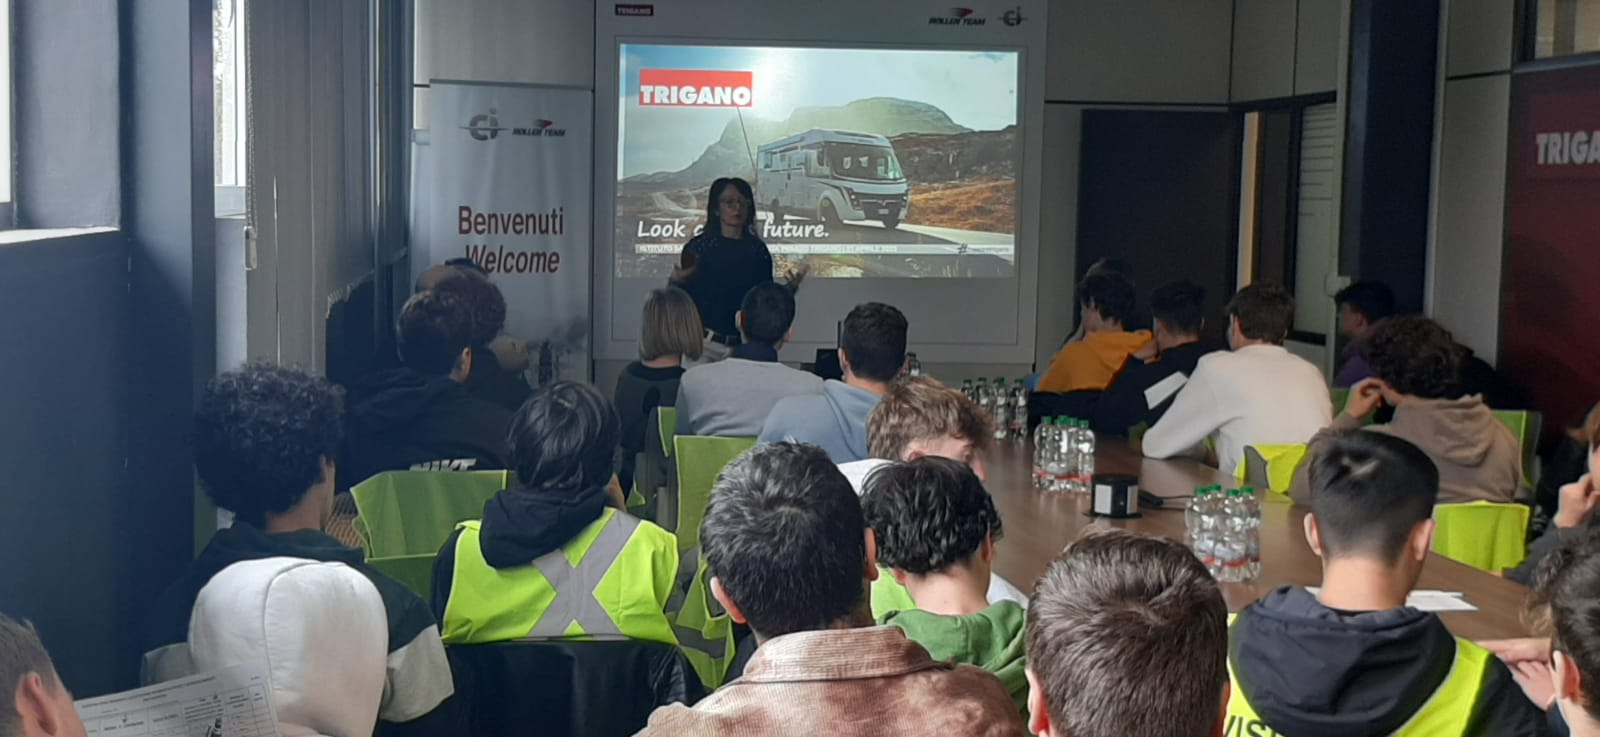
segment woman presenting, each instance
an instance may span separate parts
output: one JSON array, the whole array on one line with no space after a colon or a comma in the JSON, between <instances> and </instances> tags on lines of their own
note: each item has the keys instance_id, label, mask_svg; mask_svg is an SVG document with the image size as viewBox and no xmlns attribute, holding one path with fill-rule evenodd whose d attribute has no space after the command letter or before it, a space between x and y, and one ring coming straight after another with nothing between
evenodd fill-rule
<instances>
[{"instance_id":1,"label":"woman presenting","mask_svg":"<svg viewBox=\"0 0 1600 737\"><path fill-rule=\"evenodd\" d=\"M753 192L749 183L739 178L719 178L712 183L709 194L705 229L685 245L670 282L689 293L699 311L710 341L731 347L739 345L741 338L735 319L745 293L755 285L773 280L773 260L767 246L756 234ZM803 267L790 281L791 288L796 287L806 271Z\"/></svg>"}]
</instances>

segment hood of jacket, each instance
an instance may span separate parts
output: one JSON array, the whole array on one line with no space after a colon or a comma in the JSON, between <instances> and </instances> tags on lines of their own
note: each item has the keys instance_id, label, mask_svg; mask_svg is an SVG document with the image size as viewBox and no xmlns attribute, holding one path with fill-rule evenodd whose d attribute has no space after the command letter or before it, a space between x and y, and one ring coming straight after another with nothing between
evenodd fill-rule
<instances>
[{"instance_id":1,"label":"hood of jacket","mask_svg":"<svg viewBox=\"0 0 1600 737\"><path fill-rule=\"evenodd\" d=\"M1475 467L1482 465L1489 454L1502 426L1479 396L1468 396L1457 399L1428 399L1405 403L1396 408L1393 418L1388 424L1391 432L1414 443L1431 457L1441 459L1458 466Z\"/></svg>"},{"instance_id":2,"label":"hood of jacket","mask_svg":"<svg viewBox=\"0 0 1600 737\"><path fill-rule=\"evenodd\" d=\"M1115 369L1120 368L1128 357L1142 348L1153 339L1152 332L1144 330L1137 331L1101 331L1088 333L1081 342L1083 346L1094 354L1097 360L1106 366Z\"/></svg>"},{"instance_id":3,"label":"hood of jacket","mask_svg":"<svg viewBox=\"0 0 1600 737\"><path fill-rule=\"evenodd\" d=\"M1455 640L1436 616L1407 607L1371 612L1341 612L1324 606L1303 587L1281 587L1241 612L1230 634L1230 659L1237 687L1257 714L1275 731L1300 737L1365 737L1391 734L1421 708L1448 674L1454 657Z\"/></svg>"},{"instance_id":4,"label":"hood of jacket","mask_svg":"<svg viewBox=\"0 0 1600 737\"><path fill-rule=\"evenodd\" d=\"M525 565L550 552L560 549L601 516L606 506L607 496L604 488L599 486L577 490L532 490L514 487L498 493L486 503L480 529L480 547L486 562L497 569Z\"/></svg>"},{"instance_id":5,"label":"hood of jacket","mask_svg":"<svg viewBox=\"0 0 1600 737\"><path fill-rule=\"evenodd\" d=\"M463 397L470 395L465 386L446 377L430 377L408 368L397 368L376 373L352 383L348 389L349 421L351 434L381 430L385 427L406 423L422 414L429 406L443 398L459 395Z\"/></svg>"},{"instance_id":6,"label":"hood of jacket","mask_svg":"<svg viewBox=\"0 0 1600 737\"><path fill-rule=\"evenodd\" d=\"M867 436L865 419L881 401L881 395L838 381L830 380L824 383L822 395L832 418L848 447L864 451L867 446Z\"/></svg>"}]
</instances>

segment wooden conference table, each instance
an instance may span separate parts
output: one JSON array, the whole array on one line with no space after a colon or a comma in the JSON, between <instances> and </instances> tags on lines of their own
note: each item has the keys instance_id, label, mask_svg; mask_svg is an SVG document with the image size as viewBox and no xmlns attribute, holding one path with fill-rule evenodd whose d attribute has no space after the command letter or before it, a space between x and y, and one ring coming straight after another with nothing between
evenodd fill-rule
<instances>
[{"instance_id":1,"label":"wooden conference table","mask_svg":"<svg viewBox=\"0 0 1600 737\"><path fill-rule=\"evenodd\" d=\"M1185 538L1185 517L1180 507L1143 510L1143 517L1124 521L1088 518L1089 495L1036 491L1032 486L1031 454L1027 445L1009 441L992 450L987 461L988 487L1004 524L1004 534L997 546L995 571L1027 593L1064 546L1092 527L1109 526L1179 540ZM1527 636L1519 615L1527 591L1523 586L1437 555L1430 555L1416 588L1461 592L1477 612L1441 613L1442 619L1455 635L1477 640ZM1320 562L1303 538L1304 510L1268 493L1261 527L1262 571L1254 583L1221 583L1230 611L1238 611L1280 585L1317 585L1321 577ZM1190 460L1147 460L1126 440L1102 438L1097 447L1097 472L1139 475L1141 488L1161 496L1190 495L1196 487L1215 484L1231 487L1239 484L1228 475Z\"/></svg>"}]
</instances>

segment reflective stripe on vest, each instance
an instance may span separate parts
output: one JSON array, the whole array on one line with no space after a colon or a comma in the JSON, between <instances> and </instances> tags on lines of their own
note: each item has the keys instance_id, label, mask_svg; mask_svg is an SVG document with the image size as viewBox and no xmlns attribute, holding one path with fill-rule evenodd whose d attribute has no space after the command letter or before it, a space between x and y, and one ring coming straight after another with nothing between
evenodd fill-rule
<instances>
[{"instance_id":1,"label":"reflective stripe on vest","mask_svg":"<svg viewBox=\"0 0 1600 737\"><path fill-rule=\"evenodd\" d=\"M735 652L732 620L710 593L708 569L700 554L700 548L696 547L680 553L678 573L675 577L675 587L668 608L674 634L683 652L707 688L715 688L721 685Z\"/></svg>"},{"instance_id":2,"label":"reflective stripe on vest","mask_svg":"<svg viewBox=\"0 0 1600 737\"><path fill-rule=\"evenodd\" d=\"M1491 657L1487 650L1459 638L1453 638L1456 646L1449 672L1425 703L1399 728L1391 734L1397 737L1465 734ZM1250 704L1240 685L1231 655L1228 662L1231 690L1224 733L1225 737L1295 737L1278 732L1263 721ZM1238 614L1229 614L1230 629Z\"/></svg>"},{"instance_id":3,"label":"reflective stripe on vest","mask_svg":"<svg viewBox=\"0 0 1600 737\"><path fill-rule=\"evenodd\" d=\"M655 578L661 565L651 558L659 545L671 545L670 537L652 547L653 537L636 535L642 524L636 519L608 508L597 520L561 549L545 554L528 565L495 570L482 557L479 521L460 522L450 597L445 607L443 639L449 644L497 642L520 639L549 639L578 636L600 639L635 638L676 644L676 640L656 597ZM614 569L619 573L602 586Z\"/></svg>"}]
</instances>

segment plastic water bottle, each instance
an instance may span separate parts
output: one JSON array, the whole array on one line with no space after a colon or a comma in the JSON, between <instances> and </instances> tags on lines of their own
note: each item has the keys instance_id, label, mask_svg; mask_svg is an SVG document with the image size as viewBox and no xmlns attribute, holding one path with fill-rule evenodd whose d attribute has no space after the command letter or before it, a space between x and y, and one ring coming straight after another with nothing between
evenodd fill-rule
<instances>
[{"instance_id":1,"label":"plastic water bottle","mask_svg":"<svg viewBox=\"0 0 1600 737\"><path fill-rule=\"evenodd\" d=\"M1093 478L1096 468L1096 453L1097 443L1096 438L1087 420L1078 420L1078 436L1075 448L1078 458L1076 470L1082 487L1082 493L1093 493Z\"/></svg>"},{"instance_id":2,"label":"plastic water bottle","mask_svg":"<svg viewBox=\"0 0 1600 737\"><path fill-rule=\"evenodd\" d=\"M1023 379L1017 379L1014 384L1011 399L1012 403L1011 428L1013 437L1019 440L1027 438L1027 428L1029 417L1028 393Z\"/></svg>"},{"instance_id":3,"label":"plastic water bottle","mask_svg":"<svg viewBox=\"0 0 1600 737\"><path fill-rule=\"evenodd\" d=\"M1241 516L1244 541L1245 560L1240 581L1253 581L1259 577L1261 568L1261 549L1260 530L1262 523L1262 511L1259 498L1253 487L1245 487L1240 490L1240 503L1238 512Z\"/></svg>"},{"instance_id":4,"label":"plastic water bottle","mask_svg":"<svg viewBox=\"0 0 1600 737\"><path fill-rule=\"evenodd\" d=\"M1199 506L1197 531L1195 537L1195 551L1214 578L1221 581L1223 572L1220 547L1221 518L1223 495L1219 486L1213 486L1195 500L1195 504Z\"/></svg>"},{"instance_id":5,"label":"plastic water bottle","mask_svg":"<svg viewBox=\"0 0 1600 737\"><path fill-rule=\"evenodd\" d=\"M1036 490L1045 491L1050 490L1053 475L1049 469L1049 453L1051 436L1054 429L1052 424L1054 418L1045 417L1033 433L1033 486Z\"/></svg>"},{"instance_id":6,"label":"plastic water bottle","mask_svg":"<svg viewBox=\"0 0 1600 737\"><path fill-rule=\"evenodd\" d=\"M996 441L1003 442L1010 437L1011 425L1011 402L1005 391L1004 379L996 381L993 397L990 403L990 407L994 424L993 436Z\"/></svg>"},{"instance_id":7,"label":"plastic water bottle","mask_svg":"<svg viewBox=\"0 0 1600 737\"><path fill-rule=\"evenodd\" d=\"M987 377L979 377L974 388L974 400L983 411L985 415L992 417L992 396Z\"/></svg>"},{"instance_id":8,"label":"plastic water bottle","mask_svg":"<svg viewBox=\"0 0 1600 737\"><path fill-rule=\"evenodd\" d=\"M1248 544L1249 524L1246 514L1243 489L1234 489L1229 491L1223 505L1222 525L1222 545L1218 555L1223 565L1223 574L1219 580L1233 582L1245 581L1248 564Z\"/></svg>"},{"instance_id":9,"label":"plastic water bottle","mask_svg":"<svg viewBox=\"0 0 1600 737\"><path fill-rule=\"evenodd\" d=\"M970 379L963 379L961 387L961 392L968 400L976 401L975 389L973 381Z\"/></svg>"},{"instance_id":10,"label":"plastic water bottle","mask_svg":"<svg viewBox=\"0 0 1600 737\"><path fill-rule=\"evenodd\" d=\"M1073 465L1076 459L1072 451L1072 435L1069 417L1058 417L1051 438L1051 451L1052 491L1065 492L1073 492L1072 481L1074 474Z\"/></svg>"},{"instance_id":11,"label":"plastic water bottle","mask_svg":"<svg viewBox=\"0 0 1600 737\"><path fill-rule=\"evenodd\" d=\"M907 352L907 374L911 377L918 377L922 375L922 366L915 352Z\"/></svg>"},{"instance_id":12,"label":"plastic water bottle","mask_svg":"<svg viewBox=\"0 0 1600 737\"><path fill-rule=\"evenodd\" d=\"M1205 495L1209 493L1210 487L1195 487L1194 495L1184 509L1186 541L1198 556L1199 552L1197 544L1199 539L1201 502Z\"/></svg>"}]
</instances>

